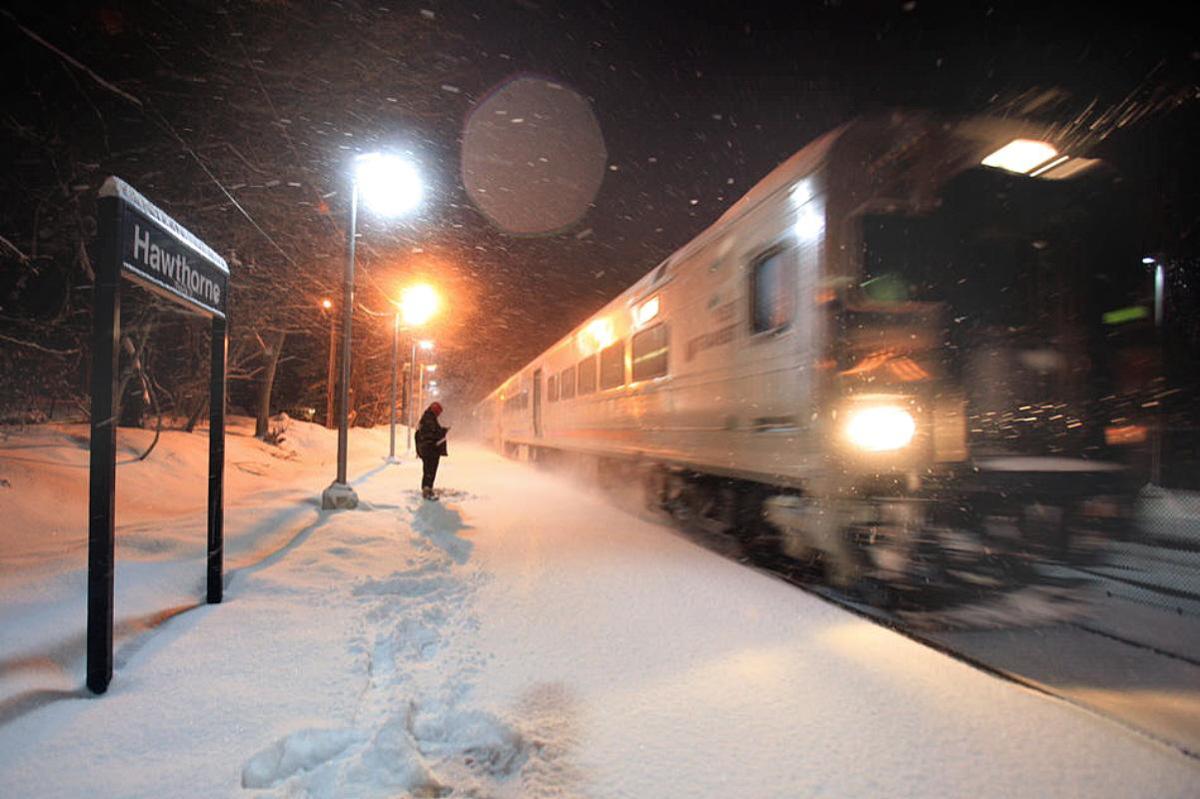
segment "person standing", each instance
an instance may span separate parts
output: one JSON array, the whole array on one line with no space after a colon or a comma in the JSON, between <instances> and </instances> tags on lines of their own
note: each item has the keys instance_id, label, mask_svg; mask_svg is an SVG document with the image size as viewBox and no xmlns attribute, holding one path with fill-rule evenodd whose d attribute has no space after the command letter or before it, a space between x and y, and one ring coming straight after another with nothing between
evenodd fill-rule
<instances>
[{"instance_id":1,"label":"person standing","mask_svg":"<svg viewBox=\"0 0 1200 799\"><path fill-rule=\"evenodd\" d=\"M414 437L417 455L423 461L422 494L425 499L438 500L433 488L441 456L448 455L446 441L449 430L437 421L444 408L437 402L433 402L422 414Z\"/></svg>"}]
</instances>

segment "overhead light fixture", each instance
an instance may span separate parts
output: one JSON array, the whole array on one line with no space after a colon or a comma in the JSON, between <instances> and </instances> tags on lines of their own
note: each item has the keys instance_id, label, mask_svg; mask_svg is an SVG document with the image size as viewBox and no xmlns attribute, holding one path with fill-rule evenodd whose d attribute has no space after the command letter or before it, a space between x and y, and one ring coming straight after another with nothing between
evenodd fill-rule
<instances>
[{"instance_id":1,"label":"overhead light fixture","mask_svg":"<svg viewBox=\"0 0 1200 799\"><path fill-rule=\"evenodd\" d=\"M365 203L374 211L383 216L398 216L413 210L421 201L423 194L423 185L419 174L413 165L401 157L384 153L370 153L358 156L355 168L357 190Z\"/></svg>"},{"instance_id":2,"label":"overhead light fixture","mask_svg":"<svg viewBox=\"0 0 1200 799\"><path fill-rule=\"evenodd\" d=\"M1058 152L1053 146L1046 142L1027 139L1016 139L982 159L982 165L1002 169L1019 174L1026 174L1058 156Z\"/></svg>"},{"instance_id":3,"label":"overhead light fixture","mask_svg":"<svg viewBox=\"0 0 1200 799\"><path fill-rule=\"evenodd\" d=\"M642 303L635 309L634 316L635 325L641 327L645 325L658 315L660 308L660 301L657 295Z\"/></svg>"}]
</instances>

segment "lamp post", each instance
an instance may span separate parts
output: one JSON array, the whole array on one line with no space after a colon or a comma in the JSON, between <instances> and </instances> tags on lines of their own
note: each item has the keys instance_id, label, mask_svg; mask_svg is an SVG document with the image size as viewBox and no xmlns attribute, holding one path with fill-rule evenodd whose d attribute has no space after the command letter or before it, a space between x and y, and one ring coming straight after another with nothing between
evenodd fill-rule
<instances>
[{"instance_id":1,"label":"lamp post","mask_svg":"<svg viewBox=\"0 0 1200 799\"><path fill-rule=\"evenodd\" d=\"M409 365L407 400L405 406L408 429L406 452L411 451L412 411L413 398L412 379L415 370L418 343L415 337L415 329L427 323L437 311L440 301L437 292L427 284L415 284L404 289L397 304L398 310L394 320L392 351L392 378L390 426L388 463L399 463L395 456L396 390L398 367L398 335L402 320L412 339L412 352ZM432 342L422 341L420 345L423 350L432 349Z\"/></svg>"},{"instance_id":2,"label":"lamp post","mask_svg":"<svg viewBox=\"0 0 1200 799\"><path fill-rule=\"evenodd\" d=\"M328 358L325 427L332 428L334 424L334 388L336 361L336 316L331 313L332 301L326 297L321 304L324 313L328 316L330 324L329 329L329 345Z\"/></svg>"},{"instance_id":3,"label":"lamp post","mask_svg":"<svg viewBox=\"0 0 1200 799\"><path fill-rule=\"evenodd\" d=\"M407 422L408 432L406 438L406 452L411 451L416 420L415 413L418 404L414 401L415 395L415 388L412 383L416 379L419 385L419 379L417 362L418 342L414 337L412 345L412 358L409 373L409 385L407 415ZM434 342L427 340L419 341L420 349L427 352L432 350Z\"/></svg>"},{"instance_id":4,"label":"lamp post","mask_svg":"<svg viewBox=\"0 0 1200 799\"><path fill-rule=\"evenodd\" d=\"M398 341L401 315L398 311L394 316L391 356L390 416L389 451L387 463L392 464L401 462L395 457L395 434L396 420Z\"/></svg>"},{"instance_id":5,"label":"lamp post","mask_svg":"<svg viewBox=\"0 0 1200 799\"><path fill-rule=\"evenodd\" d=\"M437 364L422 364L418 379L418 397L417 408L424 406L425 392L425 374L435 372L437 368ZM430 384L431 387L436 385L436 381L431 381Z\"/></svg>"},{"instance_id":6,"label":"lamp post","mask_svg":"<svg viewBox=\"0 0 1200 799\"><path fill-rule=\"evenodd\" d=\"M397 216L414 208L420 202L422 187L418 176L411 164L394 156L376 153L358 157L352 174L350 214L342 309L343 330L341 376L338 416L338 451L336 480L324 490L321 506L325 509L357 507L357 495L347 481L349 385L351 373L351 345L356 226L358 205L360 194L369 208L382 216Z\"/></svg>"}]
</instances>

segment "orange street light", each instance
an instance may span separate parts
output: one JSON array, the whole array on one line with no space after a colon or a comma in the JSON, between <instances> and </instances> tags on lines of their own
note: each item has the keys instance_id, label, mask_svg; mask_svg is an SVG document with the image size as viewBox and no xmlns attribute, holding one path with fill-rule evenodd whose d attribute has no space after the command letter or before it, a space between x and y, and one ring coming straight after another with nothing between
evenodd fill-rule
<instances>
[{"instance_id":1,"label":"orange street light","mask_svg":"<svg viewBox=\"0 0 1200 799\"><path fill-rule=\"evenodd\" d=\"M436 314L440 305L440 298L436 291L427 284L415 284L404 289L399 305L405 324L411 327L423 325Z\"/></svg>"}]
</instances>

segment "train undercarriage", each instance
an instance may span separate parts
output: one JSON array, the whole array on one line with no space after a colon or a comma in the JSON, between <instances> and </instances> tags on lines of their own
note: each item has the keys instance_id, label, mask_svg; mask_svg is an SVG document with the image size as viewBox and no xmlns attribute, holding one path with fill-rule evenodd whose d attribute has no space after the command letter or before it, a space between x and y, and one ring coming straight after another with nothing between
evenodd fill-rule
<instances>
[{"instance_id":1,"label":"train undercarriage","mask_svg":"<svg viewBox=\"0 0 1200 799\"><path fill-rule=\"evenodd\" d=\"M1011 484L1000 488L977 481L949 481L908 492L895 483L864 485L819 496L796 489L637 460L583 455L546 448L516 447L508 454L532 461L570 467L581 478L619 496L624 504L666 519L688 533L735 545L738 556L831 588L855 600L882 607L926 610L968 602L1030 584L1036 577L1035 563L1083 564L1099 556L1106 542L1124 534L1127 512L1119 484L1107 484L1084 493L1054 491L1054 480L1037 479L1038 489Z\"/></svg>"}]
</instances>

